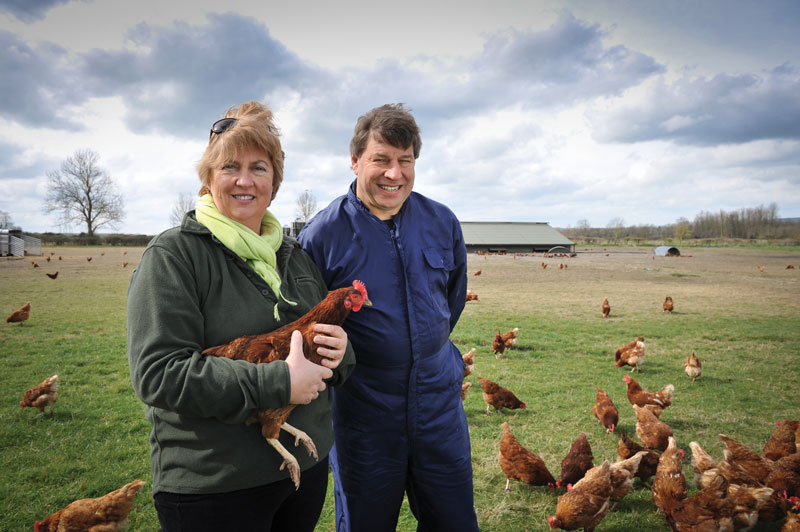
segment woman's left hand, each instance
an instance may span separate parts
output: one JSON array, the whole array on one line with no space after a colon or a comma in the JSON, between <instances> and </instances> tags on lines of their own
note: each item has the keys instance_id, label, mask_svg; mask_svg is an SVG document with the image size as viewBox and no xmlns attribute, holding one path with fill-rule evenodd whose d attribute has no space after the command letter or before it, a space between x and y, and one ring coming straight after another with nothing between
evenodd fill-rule
<instances>
[{"instance_id":1,"label":"woman's left hand","mask_svg":"<svg viewBox=\"0 0 800 532\"><path fill-rule=\"evenodd\" d=\"M344 356L347 345L347 334L340 326L334 325L317 323L313 326L313 330L319 334L314 337L314 342L325 347L317 347L317 353L324 358L321 362L323 366L332 369L337 368Z\"/></svg>"}]
</instances>

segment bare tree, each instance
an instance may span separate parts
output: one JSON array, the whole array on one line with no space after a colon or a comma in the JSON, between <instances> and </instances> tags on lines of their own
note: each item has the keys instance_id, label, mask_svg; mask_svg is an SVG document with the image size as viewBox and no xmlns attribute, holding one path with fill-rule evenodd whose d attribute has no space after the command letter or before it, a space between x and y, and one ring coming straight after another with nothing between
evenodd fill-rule
<instances>
[{"instance_id":1,"label":"bare tree","mask_svg":"<svg viewBox=\"0 0 800 532\"><path fill-rule=\"evenodd\" d=\"M692 237L692 233L691 228L689 221L684 216L676 220L675 229L675 237L682 243L683 239L688 239Z\"/></svg>"},{"instance_id":2,"label":"bare tree","mask_svg":"<svg viewBox=\"0 0 800 532\"><path fill-rule=\"evenodd\" d=\"M625 231L625 224L624 220L620 217L615 217L610 220L607 225L607 228L612 230L613 237L615 242L621 238Z\"/></svg>"},{"instance_id":3,"label":"bare tree","mask_svg":"<svg viewBox=\"0 0 800 532\"><path fill-rule=\"evenodd\" d=\"M74 155L62 162L60 170L47 172L49 188L43 210L47 213L55 211L60 213L61 223L69 223L86 224L88 236L93 236L99 227L106 226L114 227L124 218L123 201L112 179L97 163L99 156L96 152L88 149L76 151Z\"/></svg>"},{"instance_id":4,"label":"bare tree","mask_svg":"<svg viewBox=\"0 0 800 532\"><path fill-rule=\"evenodd\" d=\"M317 205L316 200L313 194L310 190L306 189L298 198L296 206L296 211L297 219L305 223L309 221L317 209Z\"/></svg>"},{"instance_id":5,"label":"bare tree","mask_svg":"<svg viewBox=\"0 0 800 532\"><path fill-rule=\"evenodd\" d=\"M189 194L181 193L173 205L170 217L170 223L174 226L179 226L182 222L184 215L191 210L194 209L195 204L195 200L193 196Z\"/></svg>"},{"instance_id":6,"label":"bare tree","mask_svg":"<svg viewBox=\"0 0 800 532\"><path fill-rule=\"evenodd\" d=\"M13 223L9 213L0 210L0 229L8 229L12 227Z\"/></svg>"}]
</instances>

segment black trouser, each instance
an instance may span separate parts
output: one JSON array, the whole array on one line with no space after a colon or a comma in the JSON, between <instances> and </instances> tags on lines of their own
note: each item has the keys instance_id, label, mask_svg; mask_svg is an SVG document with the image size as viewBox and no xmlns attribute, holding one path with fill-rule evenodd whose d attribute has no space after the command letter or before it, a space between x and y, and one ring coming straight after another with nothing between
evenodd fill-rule
<instances>
[{"instance_id":1,"label":"black trouser","mask_svg":"<svg viewBox=\"0 0 800 532\"><path fill-rule=\"evenodd\" d=\"M328 481L328 457L302 474L298 491L289 478L263 486L226 493L202 495L189 495L161 492L154 494L155 505L163 532L224 532L228 531L287 532L313 532L324 505Z\"/></svg>"}]
</instances>

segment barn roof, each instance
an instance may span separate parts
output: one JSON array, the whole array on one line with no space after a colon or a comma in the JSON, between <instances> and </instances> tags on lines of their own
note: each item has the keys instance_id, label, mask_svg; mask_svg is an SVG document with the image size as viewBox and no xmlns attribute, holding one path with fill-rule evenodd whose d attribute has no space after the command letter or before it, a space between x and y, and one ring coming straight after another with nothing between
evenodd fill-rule
<instances>
[{"instance_id":1,"label":"barn roof","mask_svg":"<svg viewBox=\"0 0 800 532\"><path fill-rule=\"evenodd\" d=\"M461 222L461 226L465 243L471 245L509 246L514 245L543 245L554 246L559 245L570 246L575 244L558 231L551 227L545 222Z\"/></svg>"}]
</instances>

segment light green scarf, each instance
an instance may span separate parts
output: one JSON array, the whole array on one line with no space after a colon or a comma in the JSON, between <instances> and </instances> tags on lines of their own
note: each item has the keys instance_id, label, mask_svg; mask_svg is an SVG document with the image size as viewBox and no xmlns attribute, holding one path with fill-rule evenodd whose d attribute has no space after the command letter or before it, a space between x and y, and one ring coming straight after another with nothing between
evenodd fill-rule
<instances>
[{"instance_id":1,"label":"light green scarf","mask_svg":"<svg viewBox=\"0 0 800 532\"><path fill-rule=\"evenodd\" d=\"M217 208L210 193L199 198L195 206L196 220L206 227L229 249L235 253L249 265L269 286L278 300L282 299L293 306L297 304L288 300L281 294L280 289L281 280L276 270L276 253L282 243L283 235L282 227L276 217L266 210L261 222L261 235L246 226L222 214ZM275 320L280 319L278 313L278 303L274 308Z\"/></svg>"}]
</instances>

